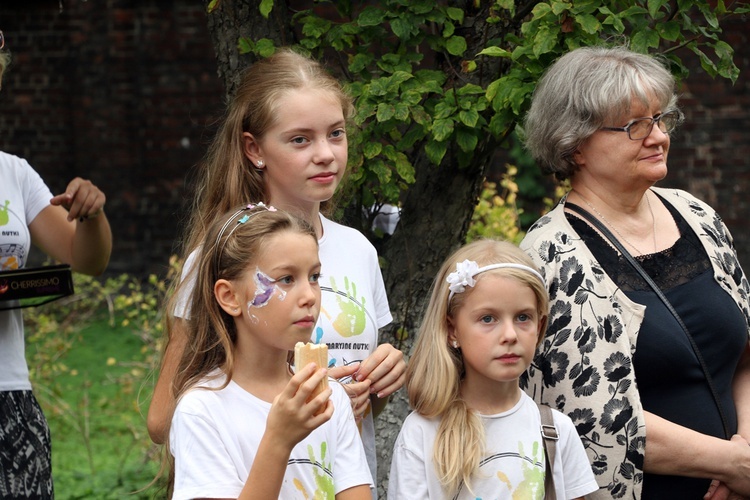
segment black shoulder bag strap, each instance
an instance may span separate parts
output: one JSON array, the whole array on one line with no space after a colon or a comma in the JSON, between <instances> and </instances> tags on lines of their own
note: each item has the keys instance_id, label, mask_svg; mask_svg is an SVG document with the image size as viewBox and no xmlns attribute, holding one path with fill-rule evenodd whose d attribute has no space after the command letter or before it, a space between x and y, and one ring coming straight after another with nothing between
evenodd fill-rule
<instances>
[{"instance_id":1,"label":"black shoulder bag strap","mask_svg":"<svg viewBox=\"0 0 750 500\"><path fill-rule=\"evenodd\" d=\"M695 341L683 321L669 301L658 286L648 274L604 224L589 212L581 207L571 203L566 203L565 207L582 216L597 229L600 233L604 235L628 262L635 269L651 288L678 322L688 339L701 367L720 416L722 423L726 439L730 439L731 436L728 425L718 393L714 385L712 377Z\"/></svg>"},{"instance_id":2,"label":"black shoulder bag strap","mask_svg":"<svg viewBox=\"0 0 750 500\"><path fill-rule=\"evenodd\" d=\"M541 418L541 432L545 455L545 463L546 467L544 487L545 493L544 500L556 500L553 473L553 468L555 460L556 448L556 441L560 439L554 422L551 408L544 404L537 403Z\"/></svg>"}]
</instances>

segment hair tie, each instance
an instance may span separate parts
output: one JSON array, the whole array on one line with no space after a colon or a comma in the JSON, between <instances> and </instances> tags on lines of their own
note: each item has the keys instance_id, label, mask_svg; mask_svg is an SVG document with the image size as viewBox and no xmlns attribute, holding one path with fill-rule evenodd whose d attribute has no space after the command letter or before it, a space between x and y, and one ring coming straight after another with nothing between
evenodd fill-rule
<instances>
[{"instance_id":1,"label":"hair tie","mask_svg":"<svg viewBox=\"0 0 750 500\"><path fill-rule=\"evenodd\" d=\"M475 261L465 260L456 264L456 271L449 274L446 280L449 285L450 294L449 292L448 303L452 299L455 294L464 292L467 286L472 288L476 282L474 278L477 274L494 269L505 268L519 269L530 273L537 277L544 286L545 284L544 279L538 271L524 264L510 263L500 263L479 267Z\"/></svg>"}]
</instances>

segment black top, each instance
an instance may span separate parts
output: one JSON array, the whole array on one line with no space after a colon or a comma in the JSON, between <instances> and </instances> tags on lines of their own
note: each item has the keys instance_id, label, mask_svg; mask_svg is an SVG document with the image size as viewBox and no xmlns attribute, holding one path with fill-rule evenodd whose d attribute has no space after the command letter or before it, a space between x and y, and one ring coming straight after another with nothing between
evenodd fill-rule
<instances>
[{"instance_id":1,"label":"black top","mask_svg":"<svg viewBox=\"0 0 750 500\"><path fill-rule=\"evenodd\" d=\"M587 223L572 214L566 213L567 219L586 244L604 270L632 301L647 306L640 329L633 361L636 380L644 409L667 420L708 435L724 438L723 426L700 365L683 330L651 288L617 251ZM681 235L672 247L658 253L635 257L662 290L683 320L694 339L711 373L728 421L730 432L735 433L737 428L736 410L732 394L732 380L747 340L746 321L735 301L715 282L710 261L697 236L676 209L660 197L672 215ZM701 500L709 485L711 479L693 479L684 477L644 474L642 500L676 498Z\"/></svg>"}]
</instances>

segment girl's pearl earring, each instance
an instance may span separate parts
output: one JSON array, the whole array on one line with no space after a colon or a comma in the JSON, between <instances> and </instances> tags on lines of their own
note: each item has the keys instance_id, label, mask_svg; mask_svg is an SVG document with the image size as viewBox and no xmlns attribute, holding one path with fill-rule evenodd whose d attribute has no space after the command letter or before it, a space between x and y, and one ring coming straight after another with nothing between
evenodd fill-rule
<instances>
[{"instance_id":1,"label":"girl's pearl earring","mask_svg":"<svg viewBox=\"0 0 750 500\"><path fill-rule=\"evenodd\" d=\"M457 349L458 347L458 342L454 340L452 343L453 348Z\"/></svg>"}]
</instances>

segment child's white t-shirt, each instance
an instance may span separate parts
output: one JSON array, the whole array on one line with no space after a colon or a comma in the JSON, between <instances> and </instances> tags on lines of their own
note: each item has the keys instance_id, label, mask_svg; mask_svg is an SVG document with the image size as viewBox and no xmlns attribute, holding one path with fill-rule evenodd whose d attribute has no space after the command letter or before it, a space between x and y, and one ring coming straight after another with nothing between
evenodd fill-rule
<instances>
[{"instance_id":1,"label":"child's white t-shirt","mask_svg":"<svg viewBox=\"0 0 750 500\"><path fill-rule=\"evenodd\" d=\"M426 418L413 411L406 419L395 444L391 466L387 498L395 500L405 498L487 500L524 498L530 500L542 500L544 496L545 457L540 429L541 419L537 405L523 392L519 401L510 411L481 418L485 426L487 450L480 463L480 471L474 476L471 493L464 484L457 495L449 495L439 482L433 462L433 448L440 420ZM559 412L553 410L553 418L559 434L553 470L556 495L559 500L581 497L598 489L588 458L571 419Z\"/></svg>"},{"instance_id":2,"label":"child's white t-shirt","mask_svg":"<svg viewBox=\"0 0 750 500\"><path fill-rule=\"evenodd\" d=\"M378 344L378 330L392 321L376 250L366 237L357 230L334 222L320 215L324 235L319 241L319 255L322 266L320 283L321 293L321 311L310 341L328 345L330 364L337 366L348 365L362 361L374 352ZM190 300L195 282L194 268L199 252L194 250L188 257L183 267L182 284L175 306L174 316L186 319L190 319ZM359 427L372 476L377 477L375 442L375 427L371 409L369 406ZM351 378L345 378L340 381L347 384Z\"/></svg>"},{"instance_id":3,"label":"child's white t-shirt","mask_svg":"<svg viewBox=\"0 0 750 500\"><path fill-rule=\"evenodd\" d=\"M245 484L263 435L271 404L255 397L231 381L223 390L193 388L182 396L175 411L170 432L170 449L175 461L175 481L173 499L210 498L237 498ZM348 397L341 385L331 380L334 413L331 419L316 429L292 450L279 496L280 499L332 499L341 491L362 484L373 484ZM223 377L200 384L206 387L220 387Z\"/></svg>"}]
</instances>

